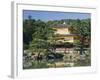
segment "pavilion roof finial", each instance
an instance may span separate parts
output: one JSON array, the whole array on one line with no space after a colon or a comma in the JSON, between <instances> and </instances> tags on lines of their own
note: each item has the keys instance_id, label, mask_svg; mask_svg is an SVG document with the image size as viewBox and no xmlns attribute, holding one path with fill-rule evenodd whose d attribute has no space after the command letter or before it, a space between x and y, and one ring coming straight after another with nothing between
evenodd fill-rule
<instances>
[{"instance_id":1,"label":"pavilion roof finial","mask_svg":"<svg viewBox=\"0 0 100 80\"><path fill-rule=\"evenodd\" d=\"M64 20L63 24L65 25L66 23Z\"/></svg>"}]
</instances>

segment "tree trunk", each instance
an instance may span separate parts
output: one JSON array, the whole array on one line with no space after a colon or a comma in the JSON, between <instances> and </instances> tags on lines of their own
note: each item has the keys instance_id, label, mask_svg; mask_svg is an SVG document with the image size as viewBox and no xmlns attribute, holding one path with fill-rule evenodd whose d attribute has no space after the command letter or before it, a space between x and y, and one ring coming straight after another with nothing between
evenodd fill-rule
<instances>
[{"instance_id":1,"label":"tree trunk","mask_svg":"<svg viewBox=\"0 0 100 80\"><path fill-rule=\"evenodd\" d=\"M37 56L37 61L38 65L40 61L39 59L40 55L40 51Z\"/></svg>"},{"instance_id":2,"label":"tree trunk","mask_svg":"<svg viewBox=\"0 0 100 80\"><path fill-rule=\"evenodd\" d=\"M83 36L81 36L80 43L80 55L83 55L84 47L84 41L85 37Z\"/></svg>"}]
</instances>

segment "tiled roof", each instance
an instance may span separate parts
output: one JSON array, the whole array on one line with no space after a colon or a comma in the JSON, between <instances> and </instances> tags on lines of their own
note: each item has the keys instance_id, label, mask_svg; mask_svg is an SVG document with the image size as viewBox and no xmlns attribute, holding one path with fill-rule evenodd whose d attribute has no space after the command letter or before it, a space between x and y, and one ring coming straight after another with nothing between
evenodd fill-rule
<instances>
[{"instance_id":1,"label":"tiled roof","mask_svg":"<svg viewBox=\"0 0 100 80\"><path fill-rule=\"evenodd\" d=\"M59 34L59 36L81 36L78 34Z\"/></svg>"},{"instance_id":2,"label":"tiled roof","mask_svg":"<svg viewBox=\"0 0 100 80\"><path fill-rule=\"evenodd\" d=\"M53 27L64 28L68 28L69 26L65 24L58 24Z\"/></svg>"},{"instance_id":3,"label":"tiled roof","mask_svg":"<svg viewBox=\"0 0 100 80\"><path fill-rule=\"evenodd\" d=\"M51 27L58 28L66 28L70 27L70 25L64 24L55 24L51 25Z\"/></svg>"}]
</instances>

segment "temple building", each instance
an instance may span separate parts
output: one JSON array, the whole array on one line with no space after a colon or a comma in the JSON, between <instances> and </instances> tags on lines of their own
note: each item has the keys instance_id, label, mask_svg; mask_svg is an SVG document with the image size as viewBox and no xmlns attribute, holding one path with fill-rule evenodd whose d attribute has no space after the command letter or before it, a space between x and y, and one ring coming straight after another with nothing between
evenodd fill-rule
<instances>
[{"instance_id":1,"label":"temple building","mask_svg":"<svg viewBox=\"0 0 100 80\"><path fill-rule=\"evenodd\" d=\"M55 32L56 36L57 35L58 40L56 41L60 42L64 42L65 44L65 42L74 43L75 39L76 36L77 38L77 35L76 34L72 34L70 30L69 31L70 25L68 25L64 22L63 24L58 24L53 27L56 31Z\"/></svg>"},{"instance_id":2,"label":"temple building","mask_svg":"<svg viewBox=\"0 0 100 80\"><path fill-rule=\"evenodd\" d=\"M77 39L78 41L79 35L77 34L72 34L70 30L70 27L72 27L64 22L63 24L58 24L53 27L55 30L55 34L57 39L55 44L56 50L55 48L56 53L62 53L67 56L68 60L66 61L70 60L68 61L74 61L79 59L80 57L80 56L79 52L75 51L74 48L74 43Z\"/></svg>"}]
</instances>

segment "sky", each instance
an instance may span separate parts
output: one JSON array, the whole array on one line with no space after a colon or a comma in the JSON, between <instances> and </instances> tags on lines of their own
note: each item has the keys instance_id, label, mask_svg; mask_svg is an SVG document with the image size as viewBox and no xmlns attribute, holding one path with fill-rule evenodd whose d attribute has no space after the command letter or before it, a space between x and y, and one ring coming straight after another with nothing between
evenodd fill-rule
<instances>
[{"instance_id":1,"label":"sky","mask_svg":"<svg viewBox=\"0 0 100 80\"><path fill-rule=\"evenodd\" d=\"M91 14L89 13L83 13L69 12L61 12L47 11L42 11L28 10L23 10L23 19L28 19L28 15L29 16L33 17L31 18L34 19L38 20L39 19L44 21L55 20L68 19L84 19L91 18Z\"/></svg>"}]
</instances>

